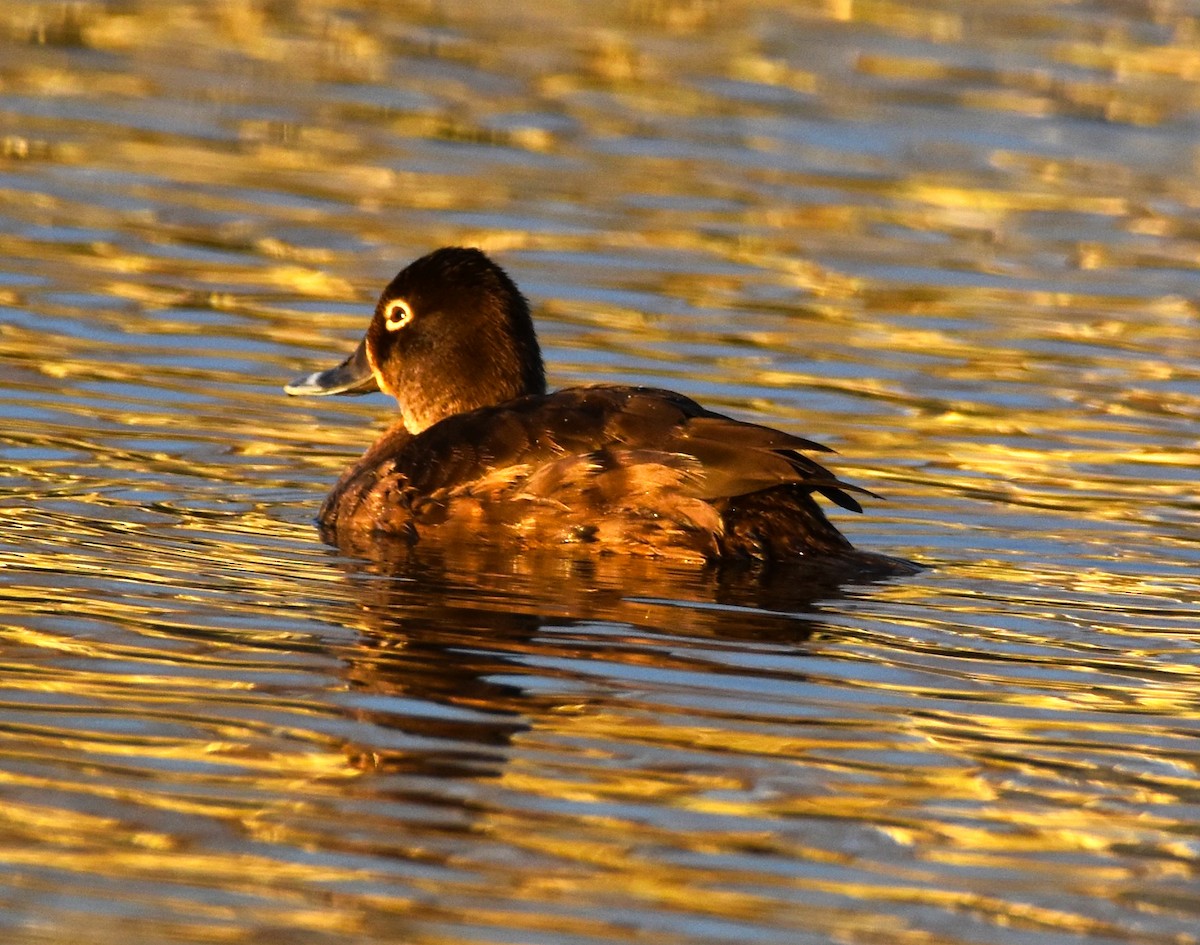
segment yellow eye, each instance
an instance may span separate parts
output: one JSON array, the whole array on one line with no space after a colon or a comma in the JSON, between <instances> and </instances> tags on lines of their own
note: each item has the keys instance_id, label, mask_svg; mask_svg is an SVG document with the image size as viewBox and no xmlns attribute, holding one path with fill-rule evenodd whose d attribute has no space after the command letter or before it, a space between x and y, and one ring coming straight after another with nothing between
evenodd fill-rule
<instances>
[{"instance_id":1,"label":"yellow eye","mask_svg":"<svg viewBox=\"0 0 1200 945\"><path fill-rule=\"evenodd\" d=\"M389 331L396 331L410 323L414 316L410 305L403 299L394 299L387 302L384 307L383 312L385 319L385 328Z\"/></svg>"}]
</instances>

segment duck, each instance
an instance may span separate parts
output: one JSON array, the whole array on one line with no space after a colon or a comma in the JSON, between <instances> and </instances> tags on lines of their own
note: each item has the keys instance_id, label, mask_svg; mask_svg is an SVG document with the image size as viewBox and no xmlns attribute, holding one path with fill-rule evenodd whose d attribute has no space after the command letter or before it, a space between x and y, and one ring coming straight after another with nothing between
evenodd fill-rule
<instances>
[{"instance_id":1,"label":"duck","mask_svg":"<svg viewBox=\"0 0 1200 945\"><path fill-rule=\"evenodd\" d=\"M828 560L877 565L900 560L857 550L827 518L814 495L855 513L863 510L855 495L874 494L840 479L808 455L833 452L813 440L709 410L685 395L657 387L599 384L548 391L543 360L528 301L504 269L477 247L444 246L408 264L382 291L362 341L341 364L299 378L284 388L288 395L359 395L381 391L398 401L401 416L341 476L321 506L317 520L322 536L333 545L361 544L365 537L392 537L411 543L436 540L513 543L514 547L583 546L601 553L644 555L702 562Z\"/></svg>"}]
</instances>

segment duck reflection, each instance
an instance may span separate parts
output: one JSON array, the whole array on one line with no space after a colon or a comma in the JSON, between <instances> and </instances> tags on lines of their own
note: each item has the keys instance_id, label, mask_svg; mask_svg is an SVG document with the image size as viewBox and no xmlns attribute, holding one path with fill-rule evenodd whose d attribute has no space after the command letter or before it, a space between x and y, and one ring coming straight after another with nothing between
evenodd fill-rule
<instances>
[{"instance_id":1,"label":"duck reflection","mask_svg":"<svg viewBox=\"0 0 1200 945\"><path fill-rule=\"evenodd\" d=\"M801 647L821 626L819 602L837 597L852 576L805 564L782 567L712 566L704 568L649 559L542 550L514 554L511 547L489 543L412 543L385 535L352 548L358 558L339 558L359 609L349 621L360 637L348 656L346 678L354 690L355 719L406 736L391 746L389 737L350 751L355 766L389 772L406 771L441 776L486 776L502 770L513 738L546 722L559 727L563 714L581 716L610 702L612 685L593 673L591 659L637 667L639 676L654 671L720 672L710 647L743 641Z\"/></svg>"}]
</instances>

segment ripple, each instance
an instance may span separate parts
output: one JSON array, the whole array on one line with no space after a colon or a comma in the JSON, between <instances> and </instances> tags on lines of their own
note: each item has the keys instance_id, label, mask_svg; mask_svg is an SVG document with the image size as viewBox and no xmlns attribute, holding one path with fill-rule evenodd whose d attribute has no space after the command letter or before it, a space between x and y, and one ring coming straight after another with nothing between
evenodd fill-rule
<instances>
[{"instance_id":1,"label":"ripple","mask_svg":"<svg viewBox=\"0 0 1200 945\"><path fill-rule=\"evenodd\" d=\"M1197 415L1193 23L1183 8L983 6L636 3L580 12L564 3L424 8L306 0L288 5L15 5L0 12L0 522L0 924L7 942L553 943L916 942L1052 945L1069 940L1180 945L1196 941L1200 762L1196 421ZM476 547L375 548L355 559L321 545L311 522L323 494L394 409L381 398L295 404L280 385L355 344L379 287L405 262L441 243L479 243L501 259L532 299L555 381L662 383L725 410L836 445L838 472L888 497L837 521L858 545L925 561L935 569L891 582L840 586L804 570L763 574Z\"/></svg>"}]
</instances>

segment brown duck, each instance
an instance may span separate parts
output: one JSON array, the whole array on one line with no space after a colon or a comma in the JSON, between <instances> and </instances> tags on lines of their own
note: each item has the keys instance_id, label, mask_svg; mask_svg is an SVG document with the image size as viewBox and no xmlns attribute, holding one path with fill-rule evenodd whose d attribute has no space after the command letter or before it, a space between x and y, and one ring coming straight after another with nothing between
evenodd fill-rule
<instances>
[{"instance_id":1,"label":"brown duck","mask_svg":"<svg viewBox=\"0 0 1200 945\"><path fill-rule=\"evenodd\" d=\"M801 451L829 451L813 441L709 411L684 395L655 388L607 385L574 387L547 394L542 359L527 301L506 273L477 248L442 248L408 265L383 291L364 339L342 365L299 379L285 389L290 394L361 394L380 390L398 399L402 416L339 480L318 513L322 532L335 544L360 545L365 537L392 533L412 541L436 535L453 540L504 541L527 545L584 544L602 551L689 559L836 560L863 567L898 571L905 563L856 550L825 517L812 495L816 493L848 510L862 511L850 492L866 492L842 481Z\"/></svg>"}]
</instances>

